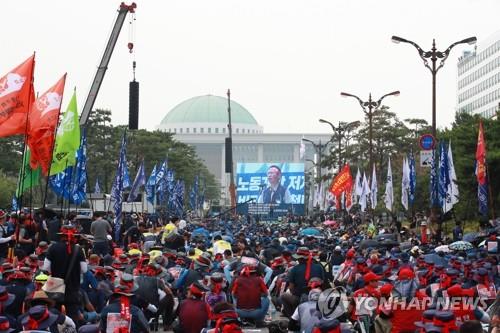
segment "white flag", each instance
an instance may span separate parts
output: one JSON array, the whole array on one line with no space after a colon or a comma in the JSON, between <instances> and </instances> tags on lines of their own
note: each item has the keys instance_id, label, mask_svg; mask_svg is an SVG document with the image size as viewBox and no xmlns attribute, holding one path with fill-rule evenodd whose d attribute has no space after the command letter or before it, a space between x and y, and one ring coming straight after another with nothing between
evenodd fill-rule
<instances>
[{"instance_id":1,"label":"white flag","mask_svg":"<svg viewBox=\"0 0 500 333\"><path fill-rule=\"evenodd\" d=\"M384 200L386 208L390 211L392 211L393 204L394 200L393 187L392 173L390 157L389 158L388 163L388 167L385 192L384 199Z\"/></svg>"},{"instance_id":2,"label":"white flag","mask_svg":"<svg viewBox=\"0 0 500 333\"><path fill-rule=\"evenodd\" d=\"M366 174L363 174L362 191L360 196L359 203L361 207L361 211L365 211L366 210L367 202L367 198L369 194L370 196L370 188L367 181Z\"/></svg>"},{"instance_id":3,"label":"white flag","mask_svg":"<svg viewBox=\"0 0 500 333\"><path fill-rule=\"evenodd\" d=\"M356 198L356 202L359 202L359 197L361 196L363 189L363 185L362 178L360 173L359 166L358 168L355 180L354 191L354 195L357 199Z\"/></svg>"},{"instance_id":4,"label":"white flag","mask_svg":"<svg viewBox=\"0 0 500 333\"><path fill-rule=\"evenodd\" d=\"M376 172L375 168L373 165L372 178L371 184L370 197L371 205L372 209L375 209L377 204L378 184L377 185Z\"/></svg>"},{"instance_id":5,"label":"white flag","mask_svg":"<svg viewBox=\"0 0 500 333\"><path fill-rule=\"evenodd\" d=\"M408 204L408 198L410 187L410 180L409 175L410 173L408 161L405 156L403 163L402 178L402 182L401 191L402 189L401 200L402 204L405 209L408 210L409 205Z\"/></svg>"},{"instance_id":6,"label":"white flag","mask_svg":"<svg viewBox=\"0 0 500 333\"><path fill-rule=\"evenodd\" d=\"M299 159L302 160L304 159L305 155L305 144L303 140L300 141L299 155ZM303 136L302 139L304 138Z\"/></svg>"},{"instance_id":7,"label":"white flag","mask_svg":"<svg viewBox=\"0 0 500 333\"><path fill-rule=\"evenodd\" d=\"M446 199L447 201L450 200L450 210L459 200L459 191L457 183L457 177L455 171L452 153L451 142L449 143L448 152L448 156L449 174L450 184L448 185Z\"/></svg>"}]
</instances>

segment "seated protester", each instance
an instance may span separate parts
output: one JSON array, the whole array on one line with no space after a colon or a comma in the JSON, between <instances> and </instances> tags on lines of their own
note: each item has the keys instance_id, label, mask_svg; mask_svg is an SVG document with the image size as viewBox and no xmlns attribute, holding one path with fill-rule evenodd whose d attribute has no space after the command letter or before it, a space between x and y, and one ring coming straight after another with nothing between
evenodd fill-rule
<instances>
[{"instance_id":1,"label":"seated protester","mask_svg":"<svg viewBox=\"0 0 500 333\"><path fill-rule=\"evenodd\" d=\"M100 314L101 326L101 331L105 332L107 329L107 324L108 314L113 313L121 313L123 308L128 310L123 311L130 314L131 326L131 332L138 333L149 333L149 326L143 312L139 308L132 304L130 298L133 296L127 288L120 284L115 290L111 297L108 305L104 307Z\"/></svg>"},{"instance_id":2,"label":"seated protester","mask_svg":"<svg viewBox=\"0 0 500 333\"><path fill-rule=\"evenodd\" d=\"M232 293L236 306L236 311L240 317L255 320L257 325L261 324L265 317L269 308L268 291L263 279L257 273L256 266L246 265L242 270L239 276L233 281Z\"/></svg>"},{"instance_id":3,"label":"seated protester","mask_svg":"<svg viewBox=\"0 0 500 333\"><path fill-rule=\"evenodd\" d=\"M321 318L321 312L317 308L317 302L321 293L321 289L312 289L309 293L308 297L308 301L300 304L295 310L293 314L289 323L288 329L292 331L299 331L303 333L311 333L313 329L319 322Z\"/></svg>"},{"instance_id":4,"label":"seated protester","mask_svg":"<svg viewBox=\"0 0 500 333\"><path fill-rule=\"evenodd\" d=\"M146 227L146 223L142 222L137 226L133 225L130 227L125 231L123 241L125 250L126 249L128 249L128 244L135 243L139 244L143 241L144 237L143 235L147 228Z\"/></svg>"},{"instance_id":5,"label":"seated protester","mask_svg":"<svg viewBox=\"0 0 500 333\"><path fill-rule=\"evenodd\" d=\"M205 293L205 302L209 305L211 309L218 303L227 301L227 297L223 287L225 287L224 280L224 274L216 272L211 274L209 281L209 288L210 290Z\"/></svg>"},{"instance_id":6,"label":"seated protester","mask_svg":"<svg viewBox=\"0 0 500 333\"><path fill-rule=\"evenodd\" d=\"M229 303L223 302L218 304L214 307L214 311L212 315L212 319L215 320L215 329L204 329L200 332L205 333L242 333L241 323L238 317L238 314L235 310L233 305Z\"/></svg>"},{"instance_id":7,"label":"seated protester","mask_svg":"<svg viewBox=\"0 0 500 333\"><path fill-rule=\"evenodd\" d=\"M28 282L26 281L26 277L21 271L16 271L8 276L8 283L6 287L9 294L15 295L15 298L13 302L5 308L5 313L8 313L16 318L22 314L23 303L25 299L28 294L26 286Z\"/></svg>"},{"instance_id":8,"label":"seated protester","mask_svg":"<svg viewBox=\"0 0 500 333\"><path fill-rule=\"evenodd\" d=\"M209 275L210 270L212 266L212 262L208 253L203 253L194 260L194 264L192 269L186 269L180 273L180 275L173 287L179 291L179 296L181 297L185 295L187 287L196 281L202 280L206 275Z\"/></svg>"},{"instance_id":9,"label":"seated protester","mask_svg":"<svg viewBox=\"0 0 500 333\"><path fill-rule=\"evenodd\" d=\"M204 293L206 291L205 287L198 282L195 282L189 286L186 299L182 300L177 310L178 319L178 324L174 328L174 332L179 333L199 333L205 326L206 328L210 315L210 310L209 308L203 299Z\"/></svg>"},{"instance_id":10,"label":"seated protester","mask_svg":"<svg viewBox=\"0 0 500 333\"><path fill-rule=\"evenodd\" d=\"M47 295L44 291L40 290L41 291L36 291L33 295L25 300L25 308L26 310L36 306L46 306L50 313L57 315L57 319L56 324L65 327L77 328L73 320L55 308L55 302L47 296Z\"/></svg>"},{"instance_id":11,"label":"seated protester","mask_svg":"<svg viewBox=\"0 0 500 333\"><path fill-rule=\"evenodd\" d=\"M283 312L285 316L290 317L300 302L301 296L308 293L308 281L312 278L317 277L324 281L324 276L325 274L322 266L312 261L312 255L307 247L298 248L295 256L298 260L299 264L293 267L288 273L289 286L291 293L286 293L281 296L281 300L283 304Z\"/></svg>"},{"instance_id":12,"label":"seated protester","mask_svg":"<svg viewBox=\"0 0 500 333\"><path fill-rule=\"evenodd\" d=\"M3 286L0 286L0 315L8 319L9 324L10 322L10 327L15 328L17 327L17 321L16 319L17 317L7 310L7 307L13 303L15 299L15 295L8 293L7 289Z\"/></svg>"},{"instance_id":13,"label":"seated protester","mask_svg":"<svg viewBox=\"0 0 500 333\"><path fill-rule=\"evenodd\" d=\"M45 331L47 330L53 333L59 333L59 328L58 330L57 323L58 315L50 312L46 305L38 305L32 307L24 314L19 317L18 321L23 330L28 331Z\"/></svg>"},{"instance_id":14,"label":"seated protester","mask_svg":"<svg viewBox=\"0 0 500 333\"><path fill-rule=\"evenodd\" d=\"M273 273L272 269L259 261L253 253L249 251L244 251L242 257L234 261L228 265L224 267L224 273L227 281L230 285L233 279L232 274L238 275L239 273L246 264L249 263L256 265L256 269L260 276L264 275L264 281L266 284L270 283L271 278Z\"/></svg>"}]
</instances>

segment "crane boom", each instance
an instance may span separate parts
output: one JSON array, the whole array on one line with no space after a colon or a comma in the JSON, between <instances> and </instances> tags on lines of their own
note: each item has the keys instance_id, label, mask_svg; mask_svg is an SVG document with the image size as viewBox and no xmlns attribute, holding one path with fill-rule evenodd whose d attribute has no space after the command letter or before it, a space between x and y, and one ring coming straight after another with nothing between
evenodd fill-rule
<instances>
[{"instance_id":1,"label":"crane boom","mask_svg":"<svg viewBox=\"0 0 500 333\"><path fill-rule=\"evenodd\" d=\"M96 99L110 60L117 41L124 22L127 14L130 13L134 13L136 8L136 3L131 3L129 6L122 2L118 10L118 14L110 36L100 63L94 78L80 117L80 126L85 126Z\"/></svg>"}]
</instances>

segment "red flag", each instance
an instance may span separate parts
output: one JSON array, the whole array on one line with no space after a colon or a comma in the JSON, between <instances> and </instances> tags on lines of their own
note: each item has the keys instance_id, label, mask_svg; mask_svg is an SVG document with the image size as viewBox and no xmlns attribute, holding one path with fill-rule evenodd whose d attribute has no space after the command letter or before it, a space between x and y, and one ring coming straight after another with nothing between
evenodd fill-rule
<instances>
[{"instance_id":1,"label":"red flag","mask_svg":"<svg viewBox=\"0 0 500 333\"><path fill-rule=\"evenodd\" d=\"M352 206L352 191L353 185L351 181L351 186L348 187L345 192L345 207L348 212Z\"/></svg>"},{"instance_id":2,"label":"red flag","mask_svg":"<svg viewBox=\"0 0 500 333\"><path fill-rule=\"evenodd\" d=\"M479 125L479 129L477 145L476 156L476 172L477 180L480 185L484 185L486 182L486 147L484 137L484 133L482 120Z\"/></svg>"},{"instance_id":3,"label":"red flag","mask_svg":"<svg viewBox=\"0 0 500 333\"><path fill-rule=\"evenodd\" d=\"M33 75L35 60L33 55L20 65L15 68L0 79L0 137L6 137L25 133L27 117L30 107L30 102L32 102L33 90Z\"/></svg>"},{"instance_id":4,"label":"red flag","mask_svg":"<svg viewBox=\"0 0 500 333\"><path fill-rule=\"evenodd\" d=\"M40 166L44 175L48 175L48 171L52 158L52 152L54 143L55 133L58 121L60 108L62 100L64 89L66 74L58 81L58 82L35 101L32 106L29 119L28 144L31 152L30 165L33 170Z\"/></svg>"},{"instance_id":5,"label":"red flag","mask_svg":"<svg viewBox=\"0 0 500 333\"><path fill-rule=\"evenodd\" d=\"M334 179L330 187L329 191L335 196L340 196L341 193L346 191L349 187L352 187L353 180L351 175L350 170L349 164L346 164L341 171Z\"/></svg>"}]
</instances>

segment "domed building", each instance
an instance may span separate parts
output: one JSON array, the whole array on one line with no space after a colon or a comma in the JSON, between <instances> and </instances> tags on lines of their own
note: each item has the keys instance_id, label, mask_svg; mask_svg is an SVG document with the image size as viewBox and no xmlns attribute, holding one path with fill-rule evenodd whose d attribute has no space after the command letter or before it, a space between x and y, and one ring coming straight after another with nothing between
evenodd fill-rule
<instances>
[{"instance_id":1,"label":"domed building","mask_svg":"<svg viewBox=\"0 0 500 333\"><path fill-rule=\"evenodd\" d=\"M210 95L192 97L182 102L169 111L158 126L159 130L173 133L176 140L190 145L194 147L198 155L205 163L207 167L220 183L223 203L228 204L229 199L227 192L229 178L225 172L225 139L228 135L228 101L225 97ZM235 169L238 163L278 163L293 162L297 163L306 162L306 167L310 166L306 160L313 160L315 150L310 147L306 149L305 156L301 161L299 154L301 138L305 137L315 142L328 142L332 134L278 133L265 133L251 112L236 101L231 100L231 114L233 141L233 165Z\"/></svg>"},{"instance_id":2,"label":"domed building","mask_svg":"<svg viewBox=\"0 0 500 333\"><path fill-rule=\"evenodd\" d=\"M225 134L228 122L228 103L227 99L219 96L209 95L204 95L191 98L175 106L164 118L159 125L159 129L178 134ZM235 101L231 101L231 113L233 129L233 134L258 134L262 133L262 128L248 110Z\"/></svg>"}]
</instances>

